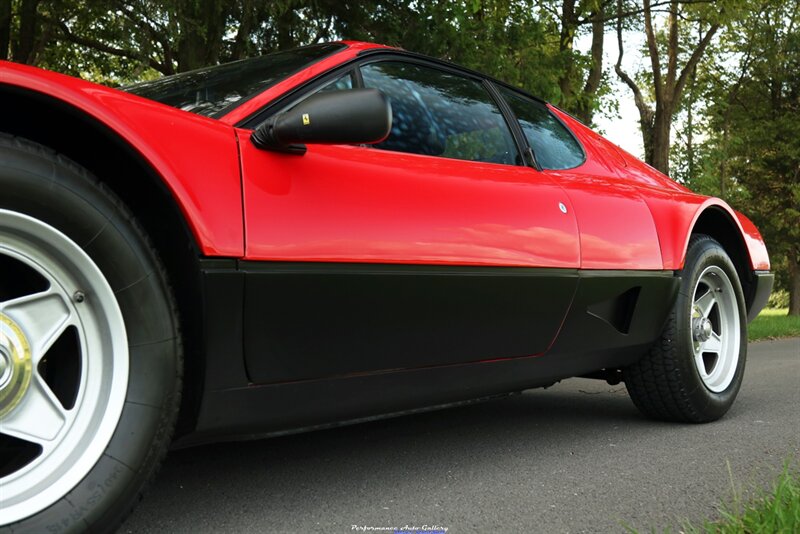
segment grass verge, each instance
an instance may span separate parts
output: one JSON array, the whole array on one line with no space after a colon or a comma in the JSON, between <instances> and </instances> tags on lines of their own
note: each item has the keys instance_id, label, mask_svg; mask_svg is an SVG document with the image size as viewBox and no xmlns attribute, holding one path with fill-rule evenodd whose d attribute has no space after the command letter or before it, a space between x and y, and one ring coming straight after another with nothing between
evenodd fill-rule
<instances>
[{"instance_id":1,"label":"grass verge","mask_svg":"<svg viewBox=\"0 0 800 534\"><path fill-rule=\"evenodd\" d=\"M719 510L722 517L719 521L706 521L699 528L688 524L680 530L688 534L754 534L758 533L781 534L792 534L800 532L800 472L790 469L788 462L770 491L764 492L748 503L742 503L741 492L735 492L733 504Z\"/></svg>"},{"instance_id":2,"label":"grass verge","mask_svg":"<svg viewBox=\"0 0 800 534\"><path fill-rule=\"evenodd\" d=\"M729 466L728 466L733 492L732 503L719 508L720 520L707 520L698 525L685 521L677 531L670 528L662 529L663 534L726 534L800 534L800 473L797 469L797 464L787 460L782 471L770 490L757 490L754 497L745 502L742 496L743 492L735 483ZM622 522L622 526L631 534L640 534L638 530ZM656 529L650 529L651 534L660 532Z\"/></svg>"},{"instance_id":3,"label":"grass verge","mask_svg":"<svg viewBox=\"0 0 800 534\"><path fill-rule=\"evenodd\" d=\"M766 308L749 324L749 341L787 337L800 336L800 316L787 316L788 308Z\"/></svg>"}]
</instances>

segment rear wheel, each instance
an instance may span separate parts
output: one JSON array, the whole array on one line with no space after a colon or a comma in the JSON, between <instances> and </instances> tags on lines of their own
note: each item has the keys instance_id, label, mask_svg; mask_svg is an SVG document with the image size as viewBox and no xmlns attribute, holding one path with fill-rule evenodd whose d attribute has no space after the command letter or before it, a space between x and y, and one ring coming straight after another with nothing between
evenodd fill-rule
<instances>
[{"instance_id":1,"label":"rear wheel","mask_svg":"<svg viewBox=\"0 0 800 534\"><path fill-rule=\"evenodd\" d=\"M723 416L733 403L741 385L745 366L747 343L747 327L743 294L736 270L727 254L718 242L705 235L698 235L691 238L681 279L681 287L674 306L660 339L643 359L623 370L626 386L633 401L644 414L658 419L699 423L713 421Z\"/></svg>"},{"instance_id":2,"label":"rear wheel","mask_svg":"<svg viewBox=\"0 0 800 534\"><path fill-rule=\"evenodd\" d=\"M181 370L181 347L177 316L163 268L143 232L122 203L84 169L36 144L0 135L0 293L0 528L9 527L15 532L112 530L141 496L141 490L162 459L168 445L178 407Z\"/></svg>"}]
</instances>

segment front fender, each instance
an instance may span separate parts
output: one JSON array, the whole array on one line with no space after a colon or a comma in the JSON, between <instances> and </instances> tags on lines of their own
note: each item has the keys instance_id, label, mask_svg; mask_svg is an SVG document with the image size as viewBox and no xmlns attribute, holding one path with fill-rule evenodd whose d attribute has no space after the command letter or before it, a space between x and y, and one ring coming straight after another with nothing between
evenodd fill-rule
<instances>
[{"instance_id":1,"label":"front fender","mask_svg":"<svg viewBox=\"0 0 800 534\"><path fill-rule=\"evenodd\" d=\"M232 127L215 120L195 115L127 93L71 77L31 67L0 61L0 85L12 86L21 91L47 96L54 101L72 108L101 124L139 154L164 182L181 210L203 255L241 257L244 252L244 238L241 185L236 137Z\"/></svg>"}]
</instances>

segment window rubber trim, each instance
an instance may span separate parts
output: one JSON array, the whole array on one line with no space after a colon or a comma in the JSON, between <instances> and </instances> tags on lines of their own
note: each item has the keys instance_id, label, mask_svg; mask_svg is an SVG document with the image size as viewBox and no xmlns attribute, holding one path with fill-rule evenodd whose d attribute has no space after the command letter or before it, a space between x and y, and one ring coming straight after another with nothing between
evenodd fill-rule
<instances>
[{"instance_id":1,"label":"window rubber trim","mask_svg":"<svg viewBox=\"0 0 800 534\"><path fill-rule=\"evenodd\" d=\"M542 168L538 162L532 147L530 147L517 118L507 102L491 80L486 78L482 81L484 86L496 103L517 145L517 149L522 161L522 166L532 167L538 171L542 171Z\"/></svg>"},{"instance_id":2,"label":"window rubber trim","mask_svg":"<svg viewBox=\"0 0 800 534\"><path fill-rule=\"evenodd\" d=\"M546 113L565 129L575 142L582 154L580 162L573 166L564 168L557 169L543 168L536 159L535 168L540 171L552 171L557 172L575 169L585 164L587 160L587 151L579 139L571 129L564 122L561 118L554 114L550 108L550 104L537 98L532 97L523 91L502 82L499 84L504 88L516 93L522 97L531 99L536 103L543 106ZM519 119L495 85L494 90L498 92L498 97L502 99L514 123L519 130L526 146L530 151L535 160L535 151L530 145L519 123ZM491 80L493 84L497 82Z\"/></svg>"}]
</instances>

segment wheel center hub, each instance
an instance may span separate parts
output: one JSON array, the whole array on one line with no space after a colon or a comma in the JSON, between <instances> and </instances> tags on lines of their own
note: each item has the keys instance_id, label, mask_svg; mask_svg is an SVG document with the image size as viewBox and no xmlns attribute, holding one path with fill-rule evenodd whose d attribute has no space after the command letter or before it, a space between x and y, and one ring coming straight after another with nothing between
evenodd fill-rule
<instances>
[{"instance_id":1,"label":"wheel center hub","mask_svg":"<svg viewBox=\"0 0 800 534\"><path fill-rule=\"evenodd\" d=\"M10 317L0 313L0 420L18 405L23 398L30 384L32 376L32 357L29 342L20 328Z\"/></svg>"},{"instance_id":2,"label":"wheel center hub","mask_svg":"<svg viewBox=\"0 0 800 534\"><path fill-rule=\"evenodd\" d=\"M708 340L711 336L713 332L711 321L706 318L701 317L693 319L693 334L694 340L700 342L704 342Z\"/></svg>"},{"instance_id":3,"label":"wheel center hub","mask_svg":"<svg viewBox=\"0 0 800 534\"><path fill-rule=\"evenodd\" d=\"M0 345L0 387L4 386L10 378L11 372L11 357L6 348Z\"/></svg>"}]
</instances>

